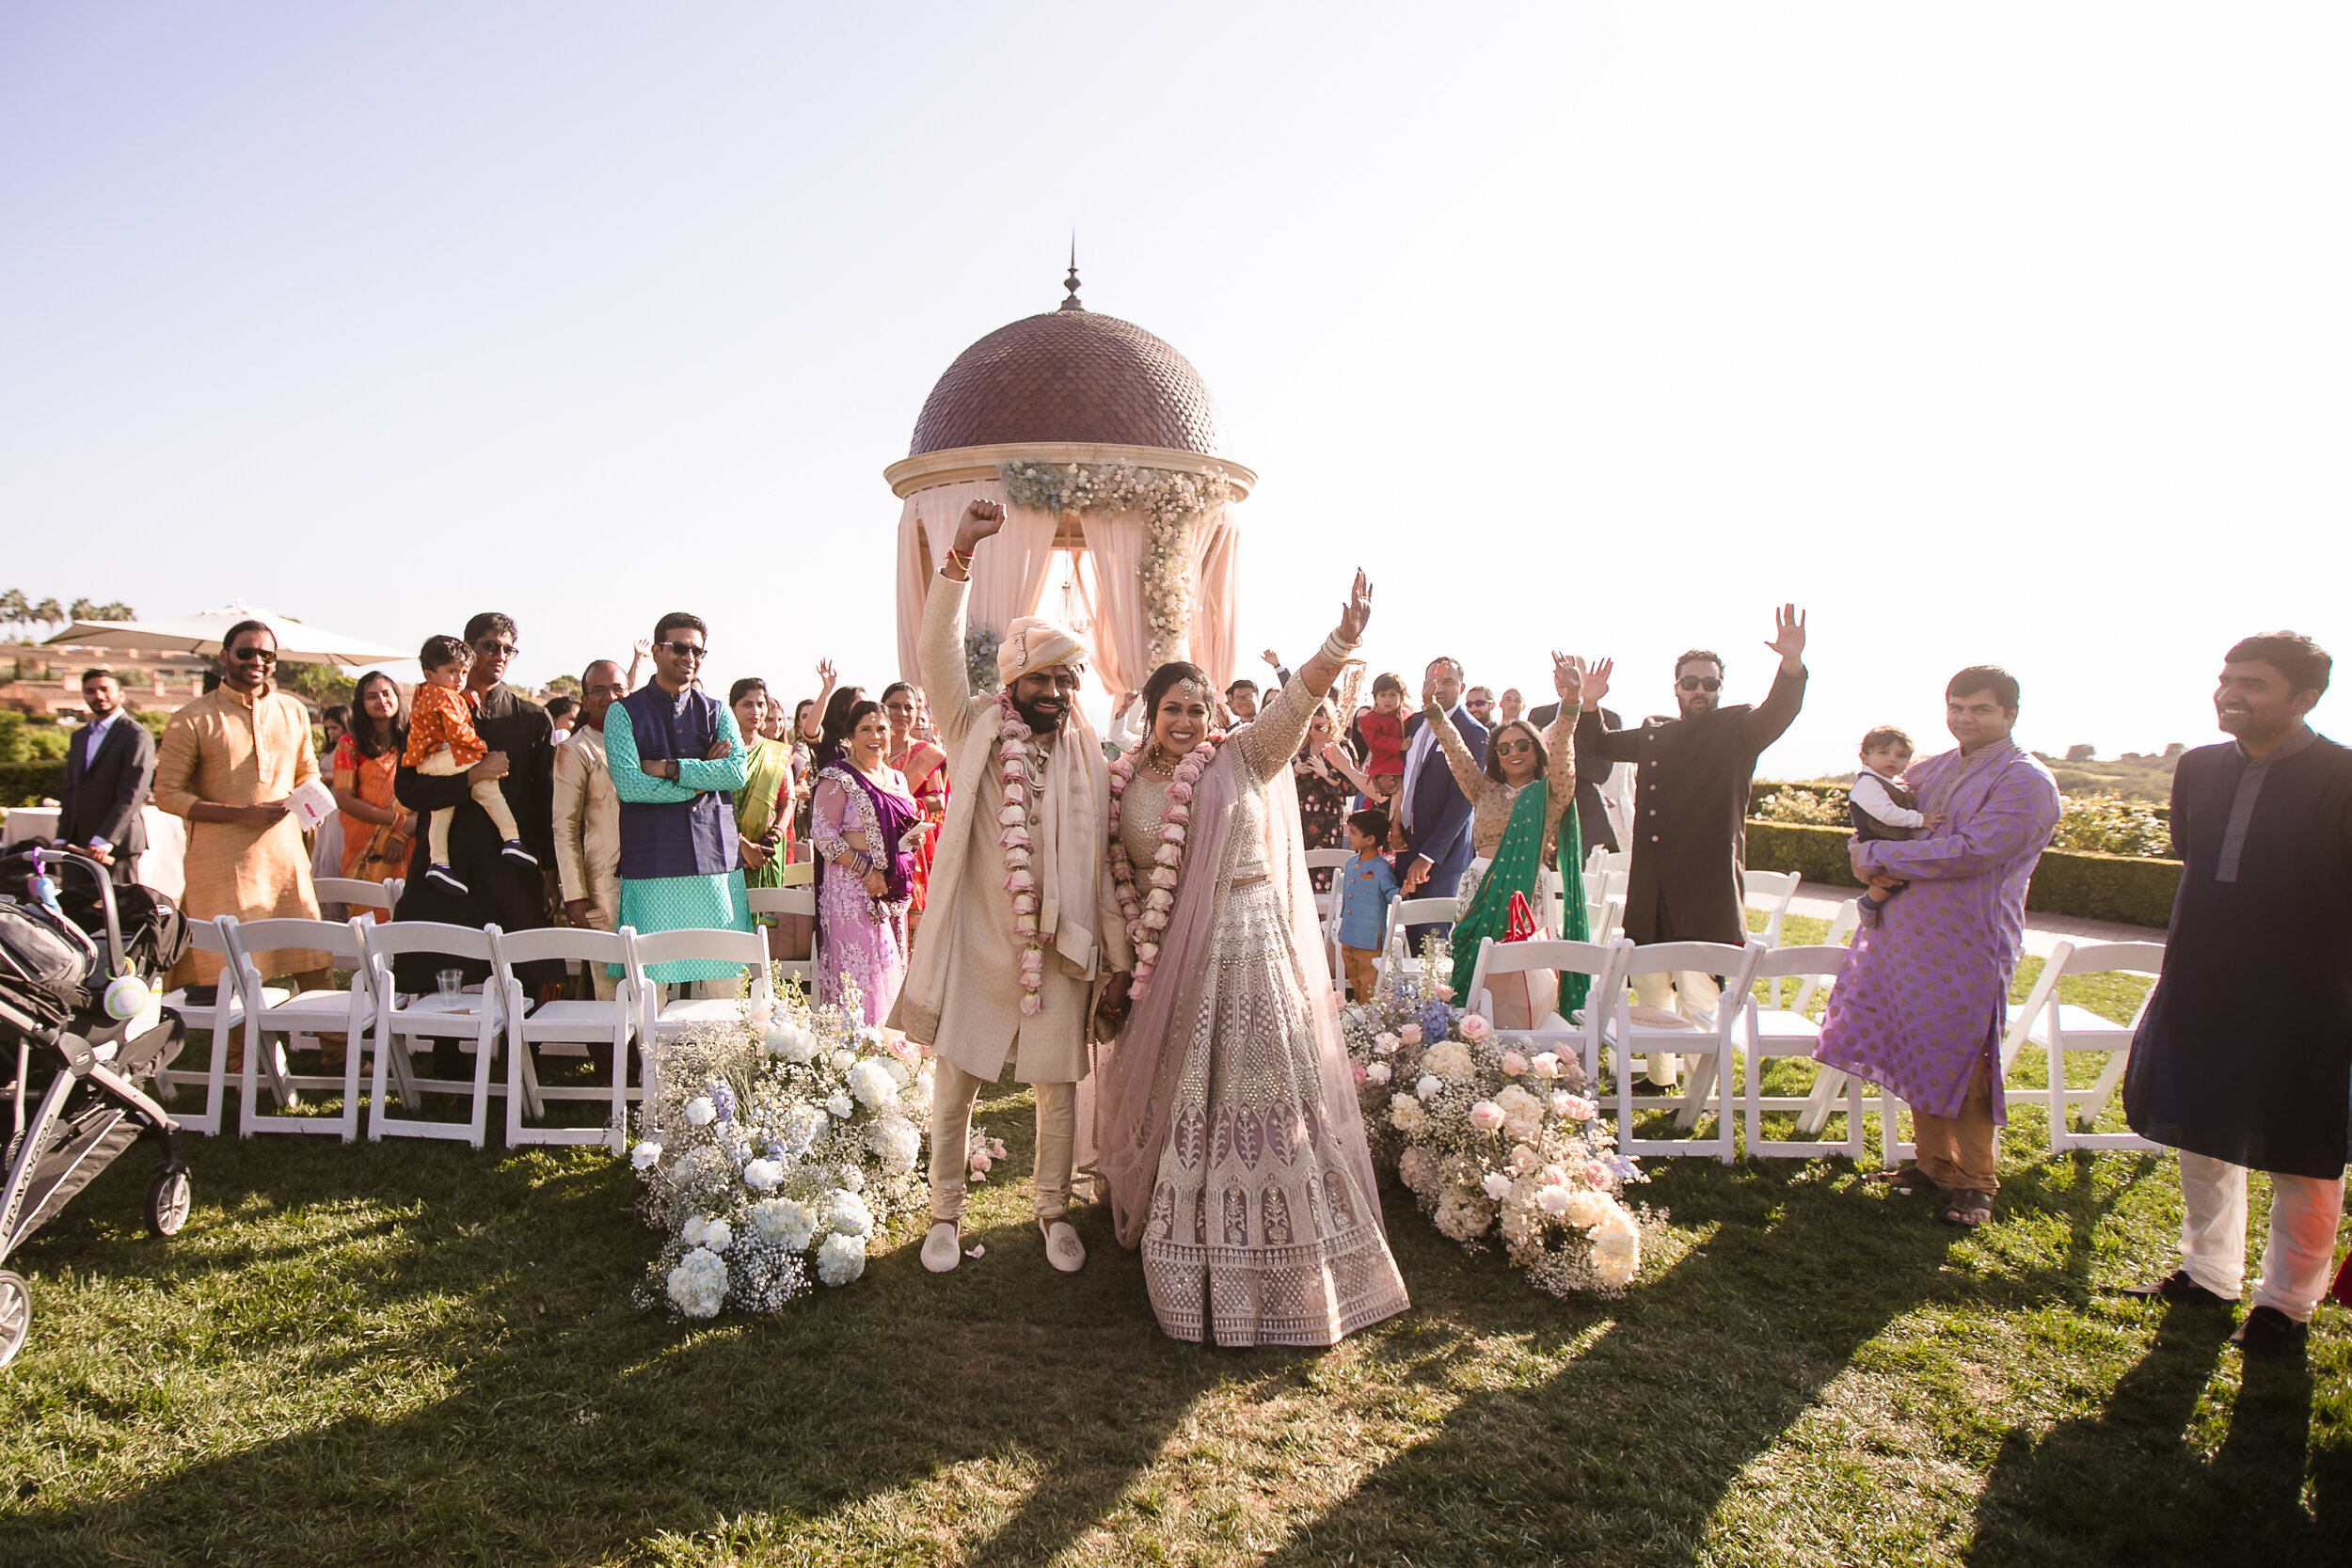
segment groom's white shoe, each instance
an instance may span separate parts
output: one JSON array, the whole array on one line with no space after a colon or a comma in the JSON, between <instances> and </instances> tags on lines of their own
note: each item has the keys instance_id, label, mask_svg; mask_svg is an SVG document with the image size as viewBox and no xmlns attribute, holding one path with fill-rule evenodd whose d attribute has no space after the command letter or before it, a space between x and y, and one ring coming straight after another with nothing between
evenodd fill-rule
<instances>
[{"instance_id":1,"label":"groom's white shoe","mask_svg":"<svg viewBox=\"0 0 2352 1568\"><path fill-rule=\"evenodd\" d=\"M1047 1260L1057 1272L1074 1274L1083 1268L1086 1259L1086 1251L1074 1228L1064 1217L1056 1216L1050 1219L1041 1219L1040 1224L1045 1237Z\"/></svg>"},{"instance_id":2,"label":"groom's white shoe","mask_svg":"<svg viewBox=\"0 0 2352 1568\"><path fill-rule=\"evenodd\" d=\"M920 1252L921 1264L930 1272L940 1274L953 1271L961 1261L960 1227L956 1222L935 1221L930 1228Z\"/></svg>"}]
</instances>

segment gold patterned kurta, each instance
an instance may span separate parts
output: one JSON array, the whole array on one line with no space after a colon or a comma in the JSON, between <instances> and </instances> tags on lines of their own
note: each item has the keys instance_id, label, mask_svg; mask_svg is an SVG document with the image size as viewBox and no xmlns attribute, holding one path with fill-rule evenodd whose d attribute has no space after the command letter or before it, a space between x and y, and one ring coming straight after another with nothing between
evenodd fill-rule
<instances>
[{"instance_id":1,"label":"gold patterned kurta","mask_svg":"<svg viewBox=\"0 0 2352 1568\"><path fill-rule=\"evenodd\" d=\"M1141 1247L1149 1293L1163 1330L1175 1338L1236 1346L1265 1344L1321 1346L1407 1308L1409 1301L1379 1223L1377 1193L1360 1189L1326 1112L1307 964L1323 965L1322 952L1297 953L1266 862L1267 783L1289 764L1315 710L1315 699L1294 678L1227 745L1240 752L1230 833L1231 888L1209 939L1209 971L1190 1031ZM1120 832L1132 865L1149 867L1156 850L1166 784L1138 766L1122 800ZM1216 876L1220 868L1186 863L1183 877Z\"/></svg>"},{"instance_id":2,"label":"gold patterned kurta","mask_svg":"<svg viewBox=\"0 0 2352 1568\"><path fill-rule=\"evenodd\" d=\"M610 775L601 731L583 726L555 751L552 768L552 817L554 844L563 899L586 899L591 907L587 924L594 929L614 931L618 912L619 803Z\"/></svg>"},{"instance_id":3,"label":"gold patterned kurta","mask_svg":"<svg viewBox=\"0 0 2352 1568\"><path fill-rule=\"evenodd\" d=\"M192 819L198 803L240 807L278 802L319 774L307 709L299 700L265 685L257 699L224 685L173 713L159 744L152 799L158 809L189 819L183 910L191 918L207 920L225 913L244 922L270 918L320 918L299 822L290 815L264 828ZM265 978L329 968L330 955L319 950L279 950L251 955ZM214 984L222 960L192 948L172 974L174 984Z\"/></svg>"}]
</instances>

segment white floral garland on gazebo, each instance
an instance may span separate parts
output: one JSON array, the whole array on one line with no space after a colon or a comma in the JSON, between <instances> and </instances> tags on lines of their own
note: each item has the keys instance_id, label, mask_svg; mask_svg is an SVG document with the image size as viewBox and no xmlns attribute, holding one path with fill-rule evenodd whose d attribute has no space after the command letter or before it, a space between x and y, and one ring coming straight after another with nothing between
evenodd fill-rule
<instances>
[{"instance_id":1,"label":"white floral garland on gazebo","mask_svg":"<svg viewBox=\"0 0 2352 1568\"><path fill-rule=\"evenodd\" d=\"M1232 500L1232 486L1222 471L1204 473L1125 464L1043 464L1016 462L998 465L998 476L1008 504L1057 515L1093 511L1143 513L1148 522L1149 545L1140 569L1152 666L1182 657L1186 651L1192 607L1190 544L1193 528L1202 516Z\"/></svg>"}]
</instances>

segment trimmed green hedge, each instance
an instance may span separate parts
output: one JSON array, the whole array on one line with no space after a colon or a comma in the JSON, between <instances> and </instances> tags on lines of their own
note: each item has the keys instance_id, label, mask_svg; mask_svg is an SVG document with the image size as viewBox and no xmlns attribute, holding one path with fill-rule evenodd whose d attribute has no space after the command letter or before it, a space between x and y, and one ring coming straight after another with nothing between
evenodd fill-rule
<instances>
[{"instance_id":1,"label":"trimmed green hedge","mask_svg":"<svg viewBox=\"0 0 2352 1568\"><path fill-rule=\"evenodd\" d=\"M65 760L59 758L0 765L0 807L37 805L43 798L61 799L66 770Z\"/></svg>"},{"instance_id":2,"label":"trimmed green hedge","mask_svg":"<svg viewBox=\"0 0 2352 1568\"><path fill-rule=\"evenodd\" d=\"M2168 925L2182 869L2180 862L2051 849L2042 856L2027 894L2028 910L2160 928ZM1847 847L1851 833L1847 830L1751 820L1746 823L1747 864L1753 869L1800 873L1808 883L1854 888Z\"/></svg>"}]
</instances>

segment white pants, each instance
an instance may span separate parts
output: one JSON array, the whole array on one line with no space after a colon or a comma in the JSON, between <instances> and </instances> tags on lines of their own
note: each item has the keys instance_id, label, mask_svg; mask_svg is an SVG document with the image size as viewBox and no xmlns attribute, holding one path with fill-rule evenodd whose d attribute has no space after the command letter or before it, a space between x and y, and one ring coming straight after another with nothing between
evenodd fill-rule
<instances>
[{"instance_id":1,"label":"white pants","mask_svg":"<svg viewBox=\"0 0 2352 1568\"><path fill-rule=\"evenodd\" d=\"M1712 1028L1721 988L1713 976L1695 972L1660 973L1633 975L1631 982L1638 1004L1672 1013ZM1647 1060L1647 1076L1654 1085L1672 1085L1678 1075L1678 1053L1652 1052Z\"/></svg>"},{"instance_id":2,"label":"white pants","mask_svg":"<svg viewBox=\"0 0 2352 1568\"><path fill-rule=\"evenodd\" d=\"M985 1083L943 1056L935 1058L931 1127L932 1144L930 1169L933 1220L960 1220L965 1211L970 1132L974 1105ZM1079 1085L1075 1083L1035 1083L1030 1085L1036 1101L1036 1149L1033 1180L1035 1215L1041 1220L1061 1217L1068 1210L1074 1172L1074 1140Z\"/></svg>"},{"instance_id":3,"label":"white pants","mask_svg":"<svg viewBox=\"0 0 2352 1568\"><path fill-rule=\"evenodd\" d=\"M2308 1322L2329 1283L2335 1238L2344 1204L2344 1181L2270 1172L2273 1192L2268 1236L2252 1301L2253 1307L2272 1307L2296 1322ZM2233 1300L2240 1296L2244 1280L2248 1205L2247 1168L2182 1149L2179 1161L2185 1205L2181 1245L2184 1271L2201 1287Z\"/></svg>"}]
</instances>

